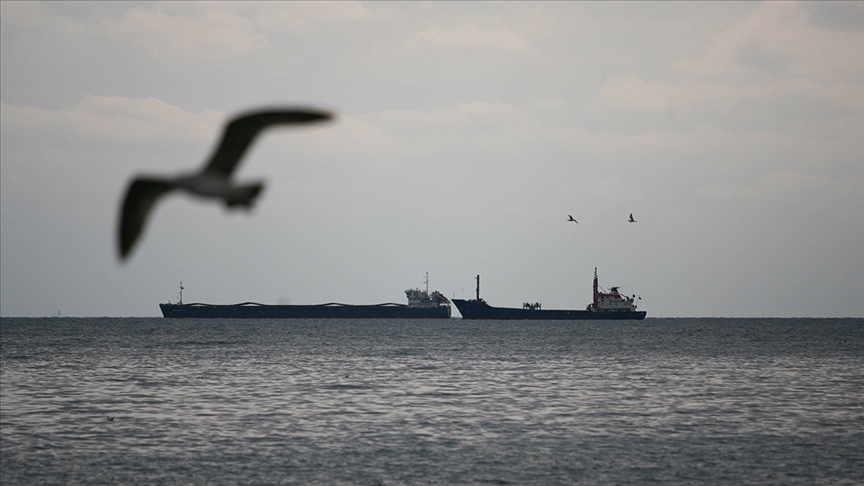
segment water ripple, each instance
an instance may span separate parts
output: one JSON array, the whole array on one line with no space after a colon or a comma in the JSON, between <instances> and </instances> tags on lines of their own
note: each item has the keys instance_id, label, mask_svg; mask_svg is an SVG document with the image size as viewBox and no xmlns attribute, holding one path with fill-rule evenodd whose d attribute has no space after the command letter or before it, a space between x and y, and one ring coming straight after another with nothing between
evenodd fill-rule
<instances>
[{"instance_id":1,"label":"water ripple","mask_svg":"<svg viewBox=\"0 0 864 486\"><path fill-rule=\"evenodd\" d=\"M645 482L735 484L861 484L864 479L864 320L764 319L651 319L635 323L541 322L400 321L89 319L3 319L0 337L0 474L3 484L136 483L377 484L641 484Z\"/></svg>"}]
</instances>

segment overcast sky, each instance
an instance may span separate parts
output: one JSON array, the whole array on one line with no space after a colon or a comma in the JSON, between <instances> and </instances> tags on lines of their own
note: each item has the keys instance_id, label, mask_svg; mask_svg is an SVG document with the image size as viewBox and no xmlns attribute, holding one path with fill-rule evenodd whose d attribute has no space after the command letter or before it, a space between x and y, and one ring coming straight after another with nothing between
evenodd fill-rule
<instances>
[{"instance_id":1,"label":"overcast sky","mask_svg":"<svg viewBox=\"0 0 864 486\"><path fill-rule=\"evenodd\" d=\"M521 307L524 301L541 302L544 308L584 308L590 301L594 266L602 283L642 297L640 308L652 316L864 316L864 3L625 2L487 3L172 3L96 2L20 3L0 1L0 129L0 315L9 316L157 316L159 302L175 301L181 279L186 302L345 303L405 302L404 289L421 286L428 271L431 287L457 299L474 296L474 275L481 274L481 295L492 305ZM239 170L238 180L264 179L268 186L249 214L179 194L159 203L130 261L121 264L114 244L119 203L129 179L140 173L171 175L202 166L228 118L251 107L320 104L340 113L335 124L270 130L258 139Z\"/></svg>"}]
</instances>

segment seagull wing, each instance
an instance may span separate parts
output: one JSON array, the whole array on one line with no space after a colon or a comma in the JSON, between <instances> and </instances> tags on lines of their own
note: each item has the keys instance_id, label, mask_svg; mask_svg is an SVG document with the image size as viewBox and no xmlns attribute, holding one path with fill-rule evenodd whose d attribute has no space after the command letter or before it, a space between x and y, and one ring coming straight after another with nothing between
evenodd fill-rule
<instances>
[{"instance_id":1,"label":"seagull wing","mask_svg":"<svg viewBox=\"0 0 864 486\"><path fill-rule=\"evenodd\" d=\"M163 179L145 178L137 178L131 184L126 193L121 211L121 220L119 228L118 239L120 258L125 259L130 253L132 248L142 233L148 215L159 198L174 189L174 185L169 181Z\"/></svg>"},{"instance_id":2,"label":"seagull wing","mask_svg":"<svg viewBox=\"0 0 864 486\"><path fill-rule=\"evenodd\" d=\"M259 132L272 125L285 124L303 124L329 120L334 116L331 112L318 109L287 109L252 112L236 117L227 125L219 145L203 172L229 177Z\"/></svg>"}]
</instances>

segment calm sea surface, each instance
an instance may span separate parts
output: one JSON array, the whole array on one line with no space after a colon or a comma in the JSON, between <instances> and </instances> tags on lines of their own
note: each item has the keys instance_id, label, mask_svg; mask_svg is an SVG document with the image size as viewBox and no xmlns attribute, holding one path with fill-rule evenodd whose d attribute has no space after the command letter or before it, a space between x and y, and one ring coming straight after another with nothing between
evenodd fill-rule
<instances>
[{"instance_id":1,"label":"calm sea surface","mask_svg":"<svg viewBox=\"0 0 864 486\"><path fill-rule=\"evenodd\" d=\"M864 319L653 319L617 322L410 320L174 320L159 318L4 318L0 322L0 478L2 484L344 484L356 485L479 484L864 484Z\"/></svg>"}]
</instances>

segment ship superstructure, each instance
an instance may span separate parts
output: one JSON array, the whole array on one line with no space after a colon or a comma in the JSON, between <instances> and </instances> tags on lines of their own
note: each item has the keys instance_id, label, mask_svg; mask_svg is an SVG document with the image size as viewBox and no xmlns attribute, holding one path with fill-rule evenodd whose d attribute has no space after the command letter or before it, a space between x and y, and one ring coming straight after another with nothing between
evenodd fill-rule
<instances>
[{"instance_id":1,"label":"ship superstructure","mask_svg":"<svg viewBox=\"0 0 864 486\"><path fill-rule=\"evenodd\" d=\"M602 292L598 284L597 268L595 267L593 286L593 303L588 305L587 310L597 312L635 312L637 305L637 296L630 297L620 294L619 287L611 287L609 292Z\"/></svg>"},{"instance_id":2,"label":"ship superstructure","mask_svg":"<svg viewBox=\"0 0 864 486\"><path fill-rule=\"evenodd\" d=\"M405 293L408 299L408 306L418 308L435 308L444 305L449 306L449 299L445 296L437 291L433 291L430 295L428 285L429 281L428 272L427 272L424 279L425 285L425 291L418 288L405 290Z\"/></svg>"}]
</instances>

